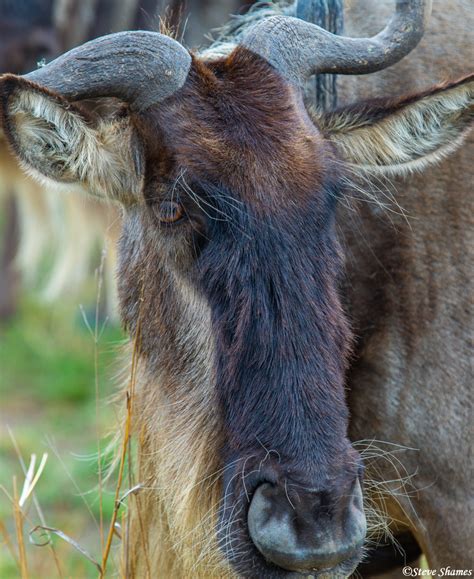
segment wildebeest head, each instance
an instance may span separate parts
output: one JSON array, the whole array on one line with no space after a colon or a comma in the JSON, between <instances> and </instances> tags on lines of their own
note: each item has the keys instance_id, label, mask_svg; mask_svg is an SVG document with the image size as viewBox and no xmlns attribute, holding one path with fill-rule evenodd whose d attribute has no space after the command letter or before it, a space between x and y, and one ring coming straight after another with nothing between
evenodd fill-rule
<instances>
[{"instance_id":1,"label":"wildebeest head","mask_svg":"<svg viewBox=\"0 0 474 579\"><path fill-rule=\"evenodd\" d=\"M81 188L125 207L118 278L123 321L138 343L140 362L135 424L141 450L140 476L148 494L140 523L148 532L142 557L150 561L182 557L180 562L166 562L168 570L211 576L285 577L292 573L338 576L350 575L360 558L366 530L362 499L362 465L347 437L348 412L344 398L344 373L350 348L350 333L337 292L342 257L334 229L335 210L345 169L398 174L436 160L459 143L472 118L473 77L413 97L374 102L311 118L303 104L299 82L310 74L321 72L367 73L401 58L420 38L426 13L422 2L402 2L391 24L374 40L338 39L311 25L285 17L270 18L254 27L230 56L213 61L192 56L173 40L155 33L122 33L88 43L24 78L7 75L1 81L2 125L16 154L28 171L51 183ZM128 104L111 118L93 118L72 100L116 96Z\"/></svg>"}]
</instances>

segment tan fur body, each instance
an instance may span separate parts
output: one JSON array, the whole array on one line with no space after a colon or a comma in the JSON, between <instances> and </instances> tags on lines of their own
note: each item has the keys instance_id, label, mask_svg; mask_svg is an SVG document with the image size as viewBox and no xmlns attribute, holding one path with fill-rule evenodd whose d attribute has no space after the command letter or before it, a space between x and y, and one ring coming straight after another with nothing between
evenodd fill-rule
<instances>
[{"instance_id":1,"label":"tan fur body","mask_svg":"<svg viewBox=\"0 0 474 579\"><path fill-rule=\"evenodd\" d=\"M226 567L217 548L213 529L217 523L216 507L220 500L221 489L220 476L221 465L214 449L220 445L220 425L216 415L209 411L215 403L211 374L206 370L212 367L213 344L211 335L202 329L210 326L209 308L182 279L177 286L182 294L178 298L183 307L183 327L177 329L182 348L200 352L200 371L186 370L181 381L176 384L171 368L164 367L160 376L151 376L144 368L146 361L140 360L134 402L133 417L135 437L138 444L138 459L137 480L145 489L136 495L131 525L129 549L130 564L129 573L134 577L155 577L157 572L161 577L223 577L227 575ZM162 282L166 285L171 272L161 271Z\"/></svg>"},{"instance_id":2,"label":"tan fur body","mask_svg":"<svg viewBox=\"0 0 474 579\"><path fill-rule=\"evenodd\" d=\"M360 336L360 356L350 374L351 436L353 440L367 439L392 442L414 449L397 455L413 477L406 488L409 498L395 482L396 498L388 501L387 508L390 514L411 528L428 558L430 569L449 565L460 569L473 567L472 550L469 545L473 537L472 475L469 464L469 448L472 444L472 368L470 364L470 333L472 326L472 273L474 264L473 207L472 196L474 147L472 135L457 152L422 174L395 180L389 191L397 191L396 199L406 216L391 212L386 214L364 202L358 204L357 213L342 209L339 222L347 237L348 297L356 331ZM357 79L339 76L340 104L384 94L408 93L465 73L472 62L472 31L474 27L474 9L469 1L438 2L434 2L430 25L419 47L400 63L385 71ZM361 3L354 0L346 14L346 33L371 34L384 22L391 10L391 2L370 1ZM391 480L407 474L396 473L387 460L378 465L377 480Z\"/></svg>"}]
</instances>

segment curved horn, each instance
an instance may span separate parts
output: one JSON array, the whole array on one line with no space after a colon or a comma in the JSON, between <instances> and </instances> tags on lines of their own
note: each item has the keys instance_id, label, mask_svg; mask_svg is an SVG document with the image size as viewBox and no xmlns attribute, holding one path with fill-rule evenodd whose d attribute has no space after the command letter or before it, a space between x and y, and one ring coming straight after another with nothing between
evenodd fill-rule
<instances>
[{"instance_id":1,"label":"curved horn","mask_svg":"<svg viewBox=\"0 0 474 579\"><path fill-rule=\"evenodd\" d=\"M188 74L191 62L191 57L184 47L171 38L158 33L141 31L117 33L101 37L86 43L64 54L45 66L25 75L27 79L73 100L111 96L119 98L129 103L133 109L141 111L165 99L183 86Z\"/></svg>"},{"instance_id":2,"label":"curved horn","mask_svg":"<svg viewBox=\"0 0 474 579\"><path fill-rule=\"evenodd\" d=\"M389 67L403 58L418 44L424 33L431 11L431 0L396 0L396 12L385 28L373 38L351 38L334 35L315 25L296 18L279 15L263 20L250 29L242 44L268 61L290 80L299 84L313 74L332 73L352 75L371 73Z\"/></svg>"}]
</instances>

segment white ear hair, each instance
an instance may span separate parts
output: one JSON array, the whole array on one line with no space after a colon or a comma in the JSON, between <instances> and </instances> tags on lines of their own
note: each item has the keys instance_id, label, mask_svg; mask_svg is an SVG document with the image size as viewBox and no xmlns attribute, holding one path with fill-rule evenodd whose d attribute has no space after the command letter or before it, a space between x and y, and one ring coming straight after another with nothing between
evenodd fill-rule
<instances>
[{"instance_id":1,"label":"white ear hair","mask_svg":"<svg viewBox=\"0 0 474 579\"><path fill-rule=\"evenodd\" d=\"M372 174L391 175L402 175L415 170L424 170L427 166L438 162L459 147L472 125L474 118L474 77L470 76L457 82L437 87L426 93L398 101L377 102L345 109L315 119L319 126L336 145L347 162L357 170Z\"/></svg>"},{"instance_id":2,"label":"white ear hair","mask_svg":"<svg viewBox=\"0 0 474 579\"><path fill-rule=\"evenodd\" d=\"M116 200L128 205L138 201L142 185L142 150L134 129L128 117L93 123L83 112L60 97L46 92L36 87L25 86L24 81L9 95L4 113L6 120L6 133L24 169L50 187L67 185L67 190L79 189L108 200Z\"/></svg>"}]
</instances>

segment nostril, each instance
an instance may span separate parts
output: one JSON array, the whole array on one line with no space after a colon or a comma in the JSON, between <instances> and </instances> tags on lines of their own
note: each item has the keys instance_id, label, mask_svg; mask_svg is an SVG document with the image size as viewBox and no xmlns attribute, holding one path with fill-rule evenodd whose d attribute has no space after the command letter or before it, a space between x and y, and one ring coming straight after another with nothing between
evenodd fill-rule
<instances>
[{"instance_id":1,"label":"nostril","mask_svg":"<svg viewBox=\"0 0 474 579\"><path fill-rule=\"evenodd\" d=\"M332 518L324 515L314 506L320 499L320 493L306 492L295 505L288 501L285 491L278 486L266 483L259 486L255 492L248 511L248 527L251 540L266 560L288 571L303 571L330 569L347 560L358 555L365 537L365 517L359 507L361 496L360 484L356 484L348 502L343 524L338 517Z\"/></svg>"}]
</instances>

